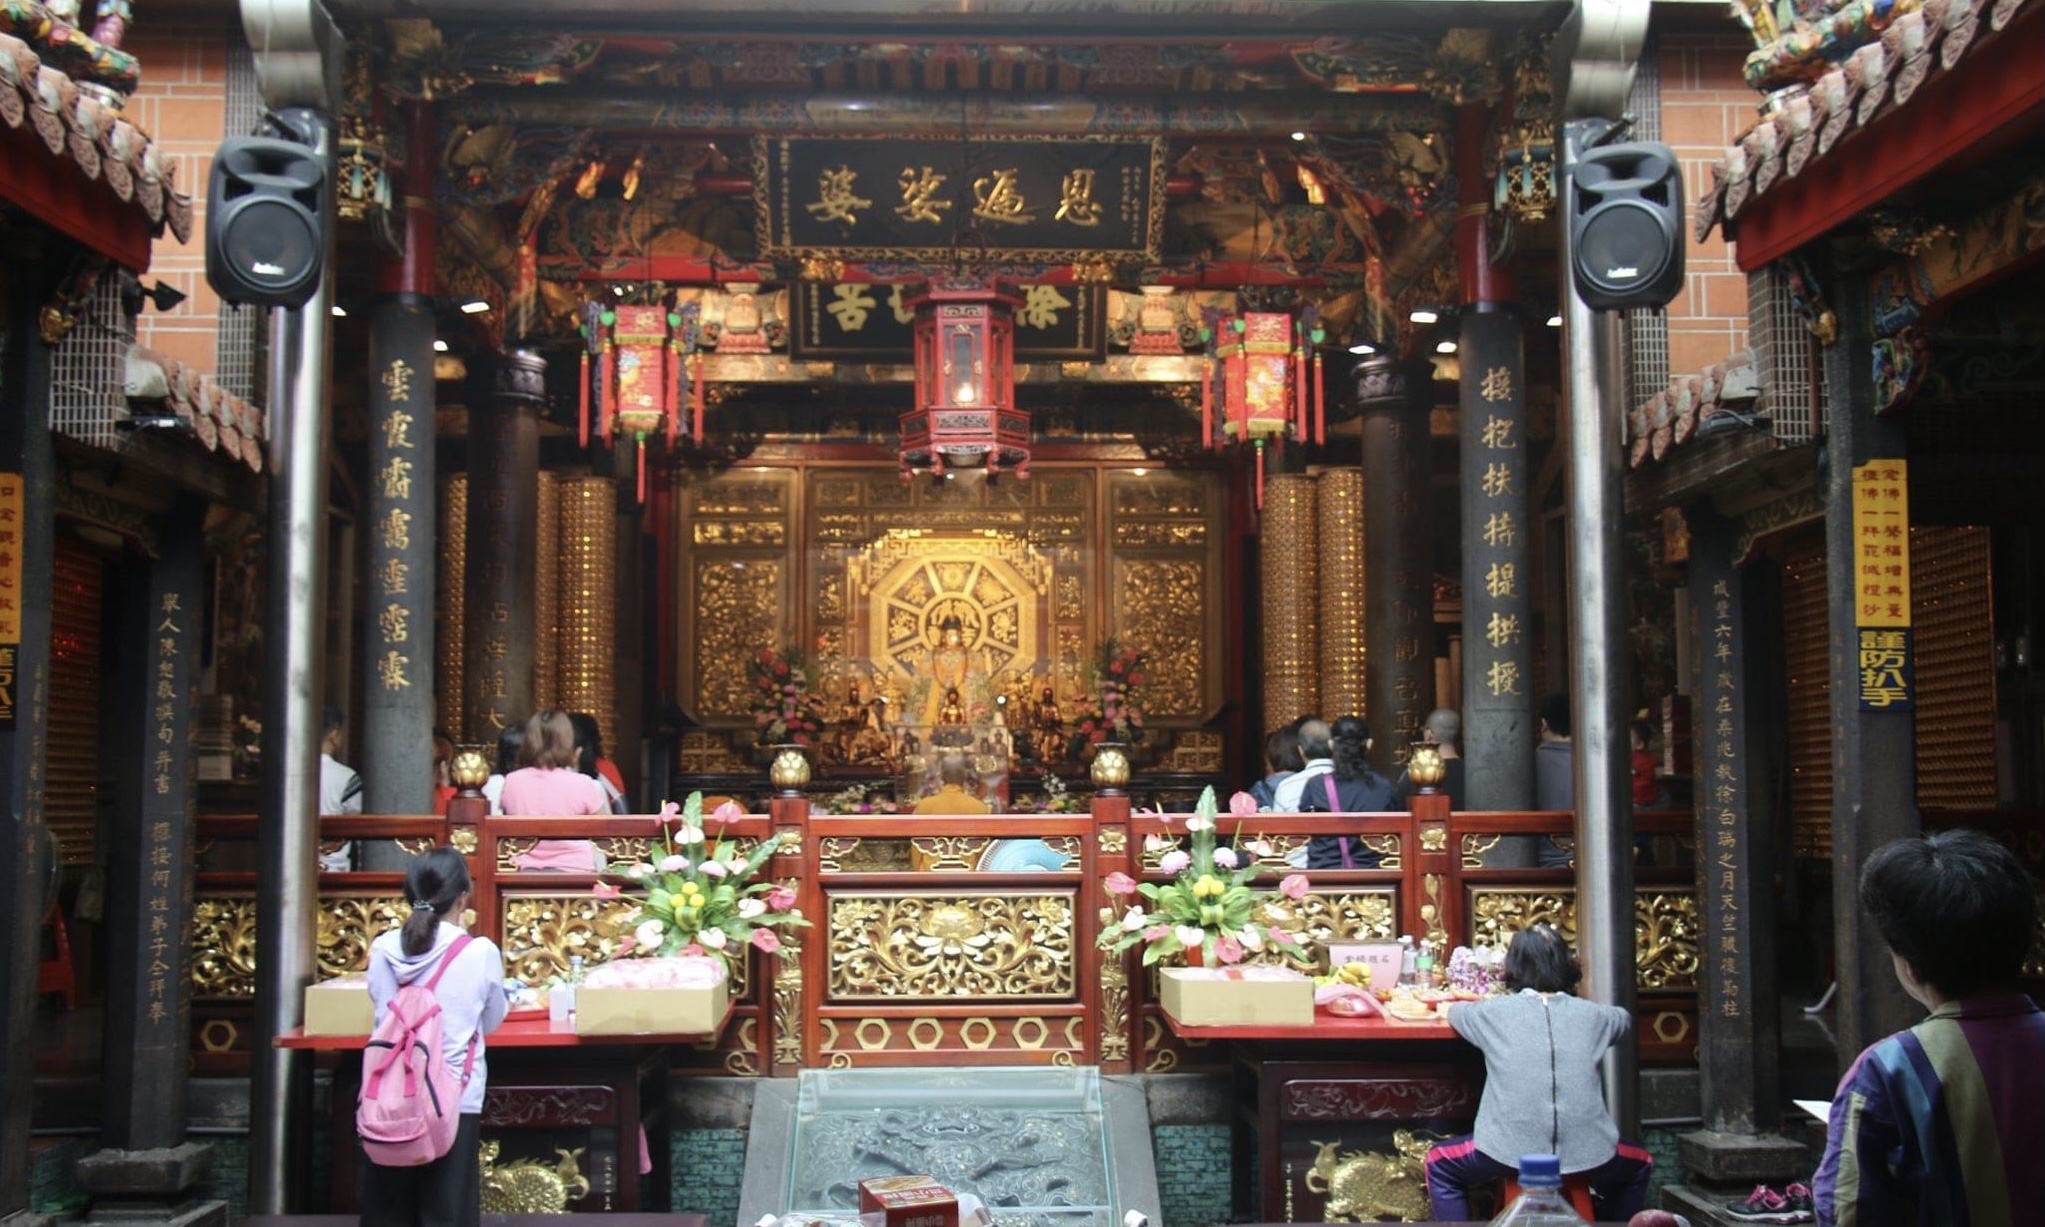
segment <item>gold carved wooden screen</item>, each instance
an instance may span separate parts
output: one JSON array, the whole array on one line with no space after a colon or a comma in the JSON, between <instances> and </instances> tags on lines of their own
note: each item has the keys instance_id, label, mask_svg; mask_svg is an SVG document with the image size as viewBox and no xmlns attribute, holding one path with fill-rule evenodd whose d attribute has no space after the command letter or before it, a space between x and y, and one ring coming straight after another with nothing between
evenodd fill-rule
<instances>
[{"instance_id":1,"label":"gold carved wooden screen","mask_svg":"<svg viewBox=\"0 0 2045 1227\"><path fill-rule=\"evenodd\" d=\"M1147 653L1144 711L1160 728L1181 730L1169 765L1186 770L1219 770L1219 736L1197 730L1222 706L1220 555L1223 488L1216 473L1144 471L1124 466L1038 464L1033 477L903 482L894 466L796 462L690 478L678 502L682 623L678 694L691 716L713 726L750 727L749 663L761 649L798 649L810 665L828 712L844 701L849 682L894 689L910 724L929 724L929 661L947 619L957 617L970 659L967 701L984 704L1020 676L1054 688L1061 703L1081 689L1100 641L1111 633Z\"/></svg>"},{"instance_id":2,"label":"gold carved wooden screen","mask_svg":"<svg viewBox=\"0 0 2045 1227\"><path fill-rule=\"evenodd\" d=\"M747 467L688 481L678 502L684 548L679 694L688 713L705 722L726 724L750 720L749 663L761 649L783 650L795 645L801 587L795 564L793 523L797 507L797 469Z\"/></svg>"}]
</instances>

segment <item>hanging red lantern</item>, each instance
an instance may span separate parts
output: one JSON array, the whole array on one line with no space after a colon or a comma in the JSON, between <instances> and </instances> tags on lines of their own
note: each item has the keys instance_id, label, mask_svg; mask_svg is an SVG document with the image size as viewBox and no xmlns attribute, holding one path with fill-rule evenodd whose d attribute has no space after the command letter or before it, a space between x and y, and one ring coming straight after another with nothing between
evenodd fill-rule
<instances>
[{"instance_id":1,"label":"hanging red lantern","mask_svg":"<svg viewBox=\"0 0 2045 1227\"><path fill-rule=\"evenodd\" d=\"M984 468L991 474L1011 467L1020 479L1029 477L1030 417L1014 406L1014 310L1025 301L1016 286L993 280L965 280L924 283L904 293L905 303L915 311L915 407L900 417L900 458L905 481L921 468L942 477L948 468Z\"/></svg>"},{"instance_id":2,"label":"hanging red lantern","mask_svg":"<svg viewBox=\"0 0 2045 1227\"><path fill-rule=\"evenodd\" d=\"M690 437L701 440L703 404L701 355L698 351L700 305L693 302L678 307L590 302L583 307L581 330L585 344L580 373L579 416L581 442L586 446L591 438L591 403L595 403L595 434L599 441L630 438L635 445L638 497L646 498L648 441L664 434L670 446L677 440L684 382L694 410Z\"/></svg>"},{"instance_id":3,"label":"hanging red lantern","mask_svg":"<svg viewBox=\"0 0 2045 1227\"><path fill-rule=\"evenodd\" d=\"M1283 311L1239 311L1233 314L1211 313L1203 335L1209 345L1202 387L1203 434L1210 446L1218 448L1230 443L1247 443L1255 449L1257 506L1263 505L1265 447L1288 437L1318 444L1325 441L1325 405L1321 387L1318 348L1324 337L1315 308L1307 307L1297 316ZM1220 418L1214 419L1215 387L1220 389Z\"/></svg>"}]
</instances>

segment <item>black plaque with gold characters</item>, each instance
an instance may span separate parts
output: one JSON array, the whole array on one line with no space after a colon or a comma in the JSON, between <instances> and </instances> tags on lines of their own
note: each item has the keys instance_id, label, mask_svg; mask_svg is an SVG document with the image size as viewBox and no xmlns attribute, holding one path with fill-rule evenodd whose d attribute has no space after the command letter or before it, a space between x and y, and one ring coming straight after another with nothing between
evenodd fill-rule
<instances>
[{"instance_id":1,"label":"black plaque with gold characters","mask_svg":"<svg viewBox=\"0 0 2045 1227\"><path fill-rule=\"evenodd\" d=\"M1113 137L1046 139L841 138L757 137L754 146L758 238L761 256L772 259L817 255L854 259L951 259L964 247L997 259L1066 262L1089 258L1157 259L1162 238L1164 207L1164 144L1159 139Z\"/></svg>"},{"instance_id":2,"label":"black plaque with gold characters","mask_svg":"<svg viewBox=\"0 0 2045 1227\"><path fill-rule=\"evenodd\" d=\"M906 363L912 361L914 312L906 305L910 284L852 283L826 284L798 283L794 288L794 325L790 333L794 358ZM1016 361L1102 361L1105 355L1106 286L1032 284L1020 286L1025 301L1014 312Z\"/></svg>"}]
</instances>

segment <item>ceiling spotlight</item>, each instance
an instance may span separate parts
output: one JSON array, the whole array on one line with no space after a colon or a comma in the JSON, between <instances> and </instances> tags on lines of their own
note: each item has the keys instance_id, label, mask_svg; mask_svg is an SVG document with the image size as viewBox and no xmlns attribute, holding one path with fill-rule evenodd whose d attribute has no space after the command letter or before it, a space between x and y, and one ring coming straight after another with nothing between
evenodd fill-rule
<instances>
[{"instance_id":1,"label":"ceiling spotlight","mask_svg":"<svg viewBox=\"0 0 2045 1227\"><path fill-rule=\"evenodd\" d=\"M1375 354L1376 350L1374 345L1364 342L1359 342L1348 346L1348 352L1353 355L1364 356Z\"/></svg>"},{"instance_id":2,"label":"ceiling spotlight","mask_svg":"<svg viewBox=\"0 0 2045 1227\"><path fill-rule=\"evenodd\" d=\"M1445 340L1438 343L1435 348L1436 354L1453 354L1457 352L1458 346L1456 341Z\"/></svg>"},{"instance_id":3,"label":"ceiling spotlight","mask_svg":"<svg viewBox=\"0 0 2045 1227\"><path fill-rule=\"evenodd\" d=\"M1138 477L1146 477L1149 471L1146 467L1137 467L1132 470L1133 474Z\"/></svg>"},{"instance_id":4,"label":"ceiling spotlight","mask_svg":"<svg viewBox=\"0 0 2045 1227\"><path fill-rule=\"evenodd\" d=\"M1547 326L1557 328L1561 327L1563 323L1562 317L1558 314L1549 316L1546 322Z\"/></svg>"},{"instance_id":5,"label":"ceiling spotlight","mask_svg":"<svg viewBox=\"0 0 2045 1227\"><path fill-rule=\"evenodd\" d=\"M470 300L462 304L460 310L465 314L478 314L487 312L491 310L491 305L485 300Z\"/></svg>"},{"instance_id":6,"label":"ceiling spotlight","mask_svg":"<svg viewBox=\"0 0 2045 1227\"><path fill-rule=\"evenodd\" d=\"M1421 324L1435 324L1439 318L1439 314L1433 309L1422 308L1413 310L1409 315L1409 319L1412 323Z\"/></svg>"},{"instance_id":7,"label":"ceiling spotlight","mask_svg":"<svg viewBox=\"0 0 2045 1227\"><path fill-rule=\"evenodd\" d=\"M1295 131L1290 134L1292 140L1296 142L1303 142L1308 139L1308 134L1303 131Z\"/></svg>"},{"instance_id":8,"label":"ceiling spotlight","mask_svg":"<svg viewBox=\"0 0 2045 1227\"><path fill-rule=\"evenodd\" d=\"M437 353L443 353L448 352L448 345L444 340L436 338L433 342L433 350Z\"/></svg>"},{"instance_id":9,"label":"ceiling spotlight","mask_svg":"<svg viewBox=\"0 0 2045 1227\"><path fill-rule=\"evenodd\" d=\"M336 304L331 307L331 315L336 318L346 318L348 313L342 306Z\"/></svg>"}]
</instances>

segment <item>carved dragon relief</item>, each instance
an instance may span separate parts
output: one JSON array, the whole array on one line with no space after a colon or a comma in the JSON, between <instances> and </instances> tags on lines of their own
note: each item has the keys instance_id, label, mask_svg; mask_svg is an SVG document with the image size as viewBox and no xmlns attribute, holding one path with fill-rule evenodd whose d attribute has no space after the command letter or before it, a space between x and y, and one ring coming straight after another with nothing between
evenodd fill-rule
<instances>
[{"instance_id":1,"label":"carved dragon relief","mask_svg":"<svg viewBox=\"0 0 2045 1227\"><path fill-rule=\"evenodd\" d=\"M1430 1146L1441 1138L1420 1131L1403 1129L1393 1132L1394 1154L1339 1150L1341 1142L1315 1142L1317 1157L1302 1179L1307 1190L1323 1197L1322 1219L1328 1222L1371 1222L1391 1218L1405 1222L1425 1221L1431 1216L1423 1161Z\"/></svg>"}]
</instances>

